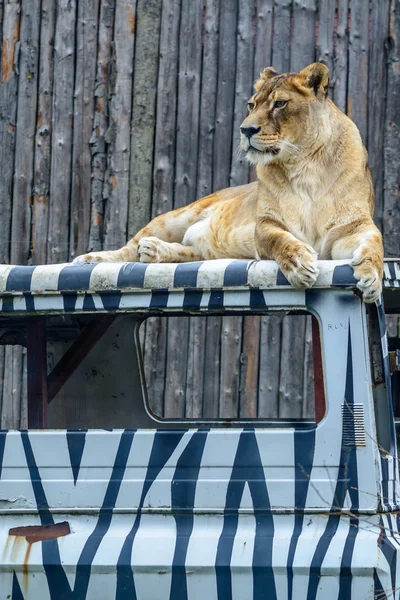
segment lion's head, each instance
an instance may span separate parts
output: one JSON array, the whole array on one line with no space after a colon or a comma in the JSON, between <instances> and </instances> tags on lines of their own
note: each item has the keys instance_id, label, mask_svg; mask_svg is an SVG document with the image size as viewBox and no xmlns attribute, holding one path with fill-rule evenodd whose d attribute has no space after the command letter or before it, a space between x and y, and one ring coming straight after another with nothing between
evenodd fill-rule
<instances>
[{"instance_id":1,"label":"lion's head","mask_svg":"<svg viewBox=\"0 0 400 600\"><path fill-rule=\"evenodd\" d=\"M298 73L289 73L278 75L272 67L266 68L254 85L255 93L249 100L248 107L249 114L240 126L240 144L250 162L254 164L265 164L277 160L282 161L298 153L307 145L318 136L316 128L327 107L327 96L329 76L329 69L323 63L313 63Z\"/></svg>"}]
</instances>

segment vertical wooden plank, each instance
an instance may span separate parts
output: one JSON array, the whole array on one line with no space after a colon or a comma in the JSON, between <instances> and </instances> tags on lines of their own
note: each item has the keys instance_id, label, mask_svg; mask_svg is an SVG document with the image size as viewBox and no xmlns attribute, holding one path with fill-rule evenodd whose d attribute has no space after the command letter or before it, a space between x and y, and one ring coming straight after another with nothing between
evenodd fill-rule
<instances>
[{"instance_id":1,"label":"vertical wooden plank","mask_svg":"<svg viewBox=\"0 0 400 600\"><path fill-rule=\"evenodd\" d=\"M0 346L0 418L3 411L3 403L4 399L3 392L5 381L5 377L6 375L4 371L5 355L5 350L6 350L5 346ZM0 419L0 427L1 425L1 417Z\"/></svg>"},{"instance_id":2,"label":"vertical wooden plank","mask_svg":"<svg viewBox=\"0 0 400 600\"><path fill-rule=\"evenodd\" d=\"M27 385L27 351L25 347L22 350L22 379L21 390L20 413L20 421L19 425L20 429L28 429L28 405L27 398L28 394Z\"/></svg>"},{"instance_id":3,"label":"vertical wooden plank","mask_svg":"<svg viewBox=\"0 0 400 600\"><path fill-rule=\"evenodd\" d=\"M240 391L240 396L239 400L240 408L240 418L257 418L259 357L260 347L260 336L261 316L250 315L243 318L243 336L241 362Z\"/></svg>"},{"instance_id":4,"label":"vertical wooden plank","mask_svg":"<svg viewBox=\"0 0 400 600\"><path fill-rule=\"evenodd\" d=\"M220 388L221 345L220 343L222 318L214 316L212 317L207 317L207 329L204 352L204 380L203 403L203 414L204 418L217 418L219 414Z\"/></svg>"},{"instance_id":5,"label":"vertical wooden plank","mask_svg":"<svg viewBox=\"0 0 400 600\"><path fill-rule=\"evenodd\" d=\"M71 195L71 209L69 249L69 255L71 260L76 256L83 253L87 250L89 233L91 190L91 155L89 143L91 138L94 103L94 90L96 70L99 0L81 0L77 6L76 49L75 82L74 90L73 145Z\"/></svg>"},{"instance_id":6,"label":"vertical wooden plank","mask_svg":"<svg viewBox=\"0 0 400 600\"><path fill-rule=\"evenodd\" d=\"M368 61L369 11L364 0L352 0L350 18L349 59L348 93L347 106L347 115L355 122L359 129L364 143L367 144L368 116Z\"/></svg>"},{"instance_id":7,"label":"vertical wooden plank","mask_svg":"<svg viewBox=\"0 0 400 600\"><path fill-rule=\"evenodd\" d=\"M200 85L202 38L203 0L193 0L182 4L179 41L178 99L176 153L176 166L174 200L174 208L185 206L195 200L196 190L198 148L200 93Z\"/></svg>"},{"instance_id":8,"label":"vertical wooden plank","mask_svg":"<svg viewBox=\"0 0 400 600\"><path fill-rule=\"evenodd\" d=\"M272 50L273 28L273 0L256 0L256 40L254 56L254 63L253 76L255 80L264 68L272 64Z\"/></svg>"},{"instance_id":9,"label":"vertical wooden plank","mask_svg":"<svg viewBox=\"0 0 400 600\"><path fill-rule=\"evenodd\" d=\"M132 97L132 79L134 52L135 14L136 2L129 0L116 0L113 49L114 53L111 68L113 69L110 108L110 123L107 133L106 140L109 144L108 151L108 188L105 217L105 227L104 244L107 249L116 249L125 244L127 236L128 206L129 182L130 128Z\"/></svg>"},{"instance_id":10,"label":"vertical wooden plank","mask_svg":"<svg viewBox=\"0 0 400 600\"><path fill-rule=\"evenodd\" d=\"M237 316L222 317L221 350L221 368L220 391L219 415L222 418L230 419L239 417L239 388L240 358L242 335L242 318Z\"/></svg>"},{"instance_id":11,"label":"vertical wooden plank","mask_svg":"<svg viewBox=\"0 0 400 600\"><path fill-rule=\"evenodd\" d=\"M313 352L312 325L311 316L306 316L305 337L304 362L303 387L303 397L302 418L312 419L315 418L315 407L314 384L314 375Z\"/></svg>"},{"instance_id":12,"label":"vertical wooden plank","mask_svg":"<svg viewBox=\"0 0 400 600\"><path fill-rule=\"evenodd\" d=\"M4 6L2 35L0 102L0 162L1 166L0 189L0 263L10 263L11 211L12 190L15 144L15 134L18 78L15 66L18 62L20 31L20 1L9 1Z\"/></svg>"},{"instance_id":13,"label":"vertical wooden plank","mask_svg":"<svg viewBox=\"0 0 400 600\"><path fill-rule=\"evenodd\" d=\"M207 375L204 371L204 358L206 329L207 319L204 317L191 317L189 325L189 335L187 359L186 396L185 417L198 418L202 417L203 407L203 391L204 379Z\"/></svg>"},{"instance_id":14,"label":"vertical wooden plank","mask_svg":"<svg viewBox=\"0 0 400 600\"><path fill-rule=\"evenodd\" d=\"M146 225L151 217L151 202L154 147L155 143L156 99L162 0L138 0L136 15L137 19L134 72L134 80L132 114L130 169L129 198L129 221L128 232L129 238Z\"/></svg>"},{"instance_id":15,"label":"vertical wooden plank","mask_svg":"<svg viewBox=\"0 0 400 600\"><path fill-rule=\"evenodd\" d=\"M400 252L400 165L399 161L400 151L400 72L399 68L400 60L400 0L391 0L390 21L390 34L388 42L389 55L388 60L388 76L384 152L384 179L385 183L384 194L384 224L383 222L385 255L390 257L399 256Z\"/></svg>"},{"instance_id":16,"label":"vertical wooden plank","mask_svg":"<svg viewBox=\"0 0 400 600\"><path fill-rule=\"evenodd\" d=\"M54 49L54 79L53 98L51 158L49 225L47 251L47 258L49 263L58 263L68 260L68 241L70 206L71 165L72 157L73 111L73 102L75 63L75 35L76 13L76 0L58 0Z\"/></svg>"},{"instance_id":17,"label":"vertical wooden plank","mask_svg":"<svg viewBox=\"0 0 400 600\"><path fill-rule=\"evenodd\" d=\"M56 8L56 0L42 0L40 30L40 50L38 100L35 141L32 210L32 264L45 264L47 256L47 238L48 234L51 151L52 117L53 84L54 66L54 43Z\"/></svg>"},{"instance_id":18,"label":"vertical wooden plank","mask_svg":"<svg viewBox=\"0 0 400 600\"><path fill-rule=\"evenodd\" d=\"M238 11L238 0L233 0L229 2L222 2L220 6L219 37L219 52L217 94L216 116L213 161L214 167L213 187L215 191L229 186L233 129L234 105L236 73L236 45L232 43L236 38Z\"/></svg>"},{"instance_id":19,"label":"vertical wooden plank","mask_svg":"<svg viewBox=\"0 0 400 600\"><path fill-rule=\"evenodd\" d=\"M0 421L2 429L18 429L20 425L21 387L22 389L22 352L23 348L20 346L5 346L4 370L5 376L3 386L3 394L2 409Z\"/></svg>"},{"instance_id":20,"label":"vertical wooden plank","mask_svg":"<svg viewBox=\"0 0 400 600\"><path fill-rule=\"evenodd\" d=\"M152 216L156 216L173 208L173 194L176 124L178 41L181 0L164 0L162 12L160 43L160 60L159 65L156 119L156 131L154 165L154 174Z\"/></svg>"},{"instance_id":21,"label":"vertical wooden plank","mask_svg":"<svg viewBox=\"0 0 400 600\"><path fill-rule=\"evenodd\" d=\"M310 64L315 61L315 33L316 11L316 0L294 0L293 9L293 22L290 65L291 71L298 72Z\"/></svg>"},{"instance_id":22,"label":"vertical wooden plank","mask_svg":"<svg viewBox=\"0 0 400 600\"><path fill-rule=\"evenodd\" d=\"M187 370L186 370L188 335L188 328L187 317L178 317L180 323L172 322L176 317L170 317L168 325L168 331L165 384L164 401L164 416L168 418L183 418L185 415L185 404L186 382Z\"/></svg>"},{"instance_id":23,"label":"vertical wooden plank","mask_svg":"<svg viewBox=\"0 0 400 600\"><path fill-rule=\"evenodd\" d=\"M146 320L146 331L144 357L144 364L146 381L150 406L156 415L160 417L164 415L165 374L166 370L166 353L167 331L167 318L163 317L152 317Z\"/></svg>"},{"instance_id":24,"label":"vertical wooden plank","mask_svg":"<svg viewBox=\"0 0 400 600\"><path fill-rule=\"evenodd\" d=\"M386 45L389 34L389 2L386 0L381 3L371 3L371 38L369 48L369 78L368 101L368 142L369 164L371 169L375 192L375 206L374 221L382 231L383 219L384 159L383 147L384 139L387 79L387 56Z\"/></svg>"},{"instance_id":25,"label":"vertical wooden plank","mask_svg":"<svg viewBox=\"0 0 400 600\"><path fill-rule=\"evenodd\" d=\"M248 0L239 0L239 9L236 44L236 71L235 94L233 121L233 139L230 178L230 186L241 185L247 183L249 179L249 165L244 154L240 148L240 125L246 115L246 107L248 99L252 92L254 41L254 3Z\"/></svg>"},{"instance_id":26,"label":"vertical wooden plank","mask_svg":"<svg viewBox=\"0 0 400 600\"><path fill-rule=\"evenodd\" d=\"M17 109L17 125L15 143L15 153L12 210L12 227L11 262L15 264L26 264L29 258L30 252L31 204L33 169L33 163L37 100L37 82L40 6L36 7L30 0L23 0L21 14L21 26L20 33L22 41L19 59L19 79Z\"/></svg>"},{"instance_id":27,"label":"vertical wooden plank","mask_svg":"<svg viewBox=\"0 0 400 600\"><path fill-rule=\"evenodd\" d=\"M94 95L95 99L92 134L90 141L92 159L91 164L91 207L89 237L88 250L98 251L102 248L104 215L104 197L108 189L105 181L107 164L107 152L105 138L109 123L109 71L111 60L113 31L115 7L115 0L100 0L100 10L98 30L97 61L97 66Z\"/></svg>"},{"instance_id":28,"label":"vertical wooden plank","mask_svg":"<svg viewBox=\"0 0 400 600\"><path fill-rule=\"evenodd\" d=\"M324 62L328 67L330 71L330 76L329 89L332 90L334 86L334 66L335 62L334 43L334 36L337 0L320 0L319 6L318 35L316 53L316 58L318 62Z\"/></svg>"},{"instance_id":29,"label":"vertical wooden plank","mask_svg":"<svg viewBox=\"0 0 400 600\"><path fill-rule=\"evenodd\" d=\"M298 315L294 315L283 318L282 325L282 337L280 367L279 388L279 407L278 414L280 418L290 418L292 419L301 418L302 414L303 400L303 379L304 355L305 345L304 346L306 317Z\"/></svg>"},{"instance_id":30,"label":"vertical wooden plank","mask_svg":"<svg viewBox=\"0 0 400 600\"><path fill-rule=\"evenodd\" d=\"M280 73L288 72L290 68L291 36L291 14L292 0L274 0L273 42L272 59L272 63L277 72Z\"/></svg>"},{"instance_id":31,"label":"vertical wooden plank","mask_svg":"<svg viewBox=\"0 0 400 600\"><path fill-rule=\"evenodd\" d=\"M348 25L349 0L338 0L337 19L335 46L335 55L334 74L333 78L334 82L333 99L336 105L344 112L346 111L347 103L348 66L348 44L349 40Z\"/></svg>"},{"instance_id":32,"label":"vertical wooden plank","mask_svg":"<svg viewBox=\"0 0 400 600\"><path fill-rule=\"evenodd\" d=\"M204 22L204 32L201 89L201 97L199 131L198 150L197 189L197 199L211 193L213 189L213 172L212 168L213 156L213 144L214 140L218 70L218 42L219 36L218 25L220 0L206 0L206 10Z\"/></svg>"},{"instance_id":33,"label":"vertical wooden plank","mask_svg":"<svg viewBox=\"0 0 400 600\"><path fill-rule=\"evenodd\" d=\"M270 315L261 317L260 342L260 358L259 375L258 398L258 416L262 418L274 418L278 417L278 404L279 382L280 363L281 331L281 317Z\"/></svg>"}]
</instances>

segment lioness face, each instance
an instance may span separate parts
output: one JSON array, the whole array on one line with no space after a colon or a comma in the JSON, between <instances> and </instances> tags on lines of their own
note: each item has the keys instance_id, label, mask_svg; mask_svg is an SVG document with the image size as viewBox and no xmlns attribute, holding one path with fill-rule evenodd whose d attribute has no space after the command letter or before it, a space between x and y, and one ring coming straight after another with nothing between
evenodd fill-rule
<instances>
[{"instance_id":1,"label":"lioness face","mask_svg":"<svg viewBox=\"0 0 400 600\"><path fill-rule=\"evenodd\" d=\"M295 155L300 154L305 145L315 134L315 118L321 105L325 103L327 95L329 71L327 67L320 63L314 63L298 73L290 73L278 75L273 68L269 67L262 72L259 79L255 84L255 94L248 100L248 115L240 126L240 145L250 163L255 164L267 164L273 161L284 161Z\"/></svg>"}]
</instances>

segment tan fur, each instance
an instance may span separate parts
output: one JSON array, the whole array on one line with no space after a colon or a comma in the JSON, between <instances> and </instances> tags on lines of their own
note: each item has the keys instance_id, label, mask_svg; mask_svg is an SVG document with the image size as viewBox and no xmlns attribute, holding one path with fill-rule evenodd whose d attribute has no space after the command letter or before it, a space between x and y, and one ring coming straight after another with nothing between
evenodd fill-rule
<instances>
[{"instance_id":1,"label":"tan fur","mask_svg":"<svg viewBox=\"0 0 400 600\"><path fill-rule=\"evenodd\" d=\"M327 98L328 69L320 63L314 63L299 73L278 75L271 67L263 71L255 86L255 95L249 100L250 110L241 127L257 130L250 138L241 133L241 146L250 161L257 165L257 182L216 192L188 206L162 215L154 219L121 250L88 254L77 258L75 262L122 261L163 262L180 262L218 258L259 258L276 260L290 283L297 287L309 287L315 283L318 274L317 257L328 259L350 258L365 301L375 301L380 295L383 270L383 249L381 235L372 220L374 199L372 183L365 150L356 125Z\"/></svg>"}]
</instances>

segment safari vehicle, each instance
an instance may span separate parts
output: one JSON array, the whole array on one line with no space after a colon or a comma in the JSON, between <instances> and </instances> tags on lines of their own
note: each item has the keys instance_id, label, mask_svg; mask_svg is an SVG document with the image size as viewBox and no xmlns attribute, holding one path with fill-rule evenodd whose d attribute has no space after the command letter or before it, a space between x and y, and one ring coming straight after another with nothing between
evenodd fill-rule
<instances>
[{"instance_id":1,"label":"safari vehicle","mask_svg":"<svg viewBox=\"0 0 400 600\"><path fill-rule=\"evenodd\" d=\"M103 599L177 600L320 599L361 600L400 597L399 476L383 303L365 305L359 296L350 266L344 261L321 261L317 286L306 291L291 288L273 261L216 260L203 263L62 265L30 267L0 266L1 342L26 344L28 355L28 430L0 432L0 599L26 600ZM314 418L305 419L166 417L155 414L147 389L139 325L151 316L205 319L211 315L290 315L311 314L312 324ZM383 299L387 311L400 312L400 271L396 262L386 261ZM71 404L86 391L83 415L71 410ZM99 381L88 365L101 364L102 375ZM60 359L48 366L50 350Z\"/></svg>"}]
</instances>

